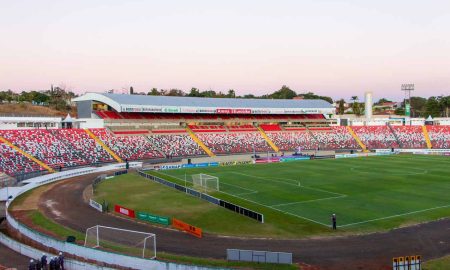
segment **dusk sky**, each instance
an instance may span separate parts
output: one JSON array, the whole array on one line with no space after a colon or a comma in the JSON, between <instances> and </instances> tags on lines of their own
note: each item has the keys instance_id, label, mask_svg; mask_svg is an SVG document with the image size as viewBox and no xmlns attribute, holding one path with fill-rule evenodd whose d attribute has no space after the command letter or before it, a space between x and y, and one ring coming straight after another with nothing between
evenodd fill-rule
<instances>
[{"instance_id":1,"label":"dusk sky","mask_svg":"<svg viewBox=\"0 0 450 270\"><path fill-rule=\"evenodd\" d=\"M135 91L147 91L152 87L168 89L176 88L188 91L192 87L222 91L233 89L240 95L251 93L259 95L271 92L285 85L298 92L312 91L318 94L349 99L353 94L362 97L366 90L374 91L374 99L387 97L398 100L403 96L399 86L403 83L416 83L415 96L450 95L450 0L421 1L387 0L370 1L362 0L332 1L317 0L269 1L238 0L218 1L205 0L177 1L100 1L0 0L0 90L11 89L15 91L42 89L48 89L50 84L64 84L77 93L134 87Z\"/></svg>"}]
</instances>

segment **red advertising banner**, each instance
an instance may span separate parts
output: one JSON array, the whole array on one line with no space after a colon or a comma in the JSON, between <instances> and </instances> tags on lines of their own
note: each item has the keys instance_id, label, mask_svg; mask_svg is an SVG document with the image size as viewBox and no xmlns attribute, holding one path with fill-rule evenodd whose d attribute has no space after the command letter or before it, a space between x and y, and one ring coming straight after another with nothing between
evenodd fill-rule
<instances>
[{"instance_id":1,"label":"red advertising banner","mask_svg":"<svg viewBox=\"0 0 450 270\"><path fill-rule=\"evenodd\" d=\"M115 205L114 208L115 212L116 212L120 214L125 215L129 217L134 218L136 217L135 212L134 210L123 207L119 205Z\"/></svg>"},{"instance_id":2,"label":"red advertising banner","mask_svg":"<svg viewBox=\"0 0 450 270\"><path fill-rule=\"evenodd\" d=\"M251 109L216 109L216 113L221 114L252 114Z\"/></svg>"},{"instance_id":3,"label":"red advertising banner","mask_svg":"<svg viewBox=\"0 0 450 270\"><path fill-rule=\"evenodd\" d=\"M174 218L172 218L172 226L177 229L184 231L199 238L202 238L202 229L188 224L180 220L178 220Z\"/></svg>"}]
</instances>

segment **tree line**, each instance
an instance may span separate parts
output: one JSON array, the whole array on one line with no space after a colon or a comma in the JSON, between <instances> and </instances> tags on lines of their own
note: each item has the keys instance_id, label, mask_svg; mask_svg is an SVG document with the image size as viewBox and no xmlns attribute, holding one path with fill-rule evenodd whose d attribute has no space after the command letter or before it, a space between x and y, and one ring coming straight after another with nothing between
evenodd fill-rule
<instances>
[{"instance_id":1,"label":"tree line","mask_svg":"<svg viewBox=\"0 0 450 270\"><path fill-rule=\"evenodd\" d=\"M411 97L409 102L411 109L410 113L412 117L426 117L430 116L435 117L450 117L450 96L445 96L432 96L427 99L422 97ZM352 96L350 106L351 112L358 116L362 115L364 112L364 103L359 102L357 96ZM337 113L341 115L345 113L346 109L344 99L340 99L337 103ZM405 115L405 101L401 101L399 106L395 109L395 115ZM383 103L392 102L390 99L382 98L373 104L375 105L382 105Z\"/></svg>"},{"instance_id":2,"label":"tree line","mask_svg":"<svg viewBox=\"0 0 450 270\"><path fill-rule=\"evenodd\" d=\"M77 95L70 91L66 90L64 86L52 87L48 90L38 91L23 91L19 93L16 93L11 90L4 91L0 91L0 103L28 103L43 106L47 106L59 111L70 111L71 107L71 99L77 97Z\"/></svg>"},{"instance_id":3,"label":"tree line","mask_svg":"<svg viewBox=\"0 0 450 270\"><path fill-rule=\"evenodd\" d=\"M211 98L246 98L269 99L292 99L296 98L307 99L321 99L333 104L333 100L331 97L318 95L312 92L298 93L284 84L280 89L268 94L257 96L252 94L248 94L240 96L232 89L228 90L227 92L217 91L211 89L202 91L194 87L188 92L178 89L172 89L168 90L153 88L146 92L135 93L133 87L130 87L130 94L162 96L210 97ZM20 93L16 93L10 90L4 91L0 91L0 103L21 103L25 102L44 106L48 106L60 111L66 111L70 110L70 100L78 95L68 90L62 85L47 90L39 91L23 91ZM441 116L446 117L450 117L450 96L432 96L427 99L422 97L411 97L410 101L411 107L411 117L426 117L430 115L433 117L437 117ZM364 112L364 104L358 100L358 96L350 96L350 104L351 112L357 115L362 115ZM344 99L336 100L338 114L344 114L348 108L346 108ZM395 112L398 115L405 115L403 101ZM385 98L380 98L374 105L380 104L391 101Z\"/></svg>"},{"instance_id":4,"label":"tree line","mask_svg":"<svg viewBox=\"0 0 450 270\"><path fill-rule=\"evenodd\" d=\"M189 92L184 91L179 89L172 89L168 90L153 88L146 95L161 96L176 96L197 97L220 98L241 98L272 99L292 99L296 98L309 99L321 99L333 104L333 99L330 97L317 95L312 92L298 93L291 89L287 86L283 85L280 89L273 92L273 93L257 96L252 94L248 94L240 96L236 94L235 90L231 89L225 93L221 91L208 90L202 91L195 87L191 88ZM130 93L137 94L146 94L144 93L134 93L132 88L130 88Z\"/></svg>"}]
</instances>

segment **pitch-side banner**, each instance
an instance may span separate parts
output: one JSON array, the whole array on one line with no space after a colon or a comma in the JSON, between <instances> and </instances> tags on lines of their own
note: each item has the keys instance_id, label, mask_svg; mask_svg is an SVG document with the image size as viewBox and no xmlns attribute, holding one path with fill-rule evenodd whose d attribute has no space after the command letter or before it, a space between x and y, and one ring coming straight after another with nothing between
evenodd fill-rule
<instances>
[{"instance_id":1,"label":"pitch-side banner","mask_svg":"<svg viewBox=\"0 0 450 270\"><path fill-rule=\"evenodd\" d=\"M177 229L184 231L190 234L199 238L202 238L202 229L191 225L184 222L180 220L173 218L172 219L172 226Z\"/></svg>"},{"instance_id":2,"label":"pitch-side banner","mask_svg":"<svg viewBox=\"0 0 450 270\"><path fill-rule=\"evenodd\" d=\"M170 218L166 217L143 212L137 212L137 217L138 219L150 222L155 223L166 225L170 225L171 221L170 222Z\"/></svg>"},{"instance_id":3,"label":"pitch-side banner","mask_svg":"<svg viewBox=\"0 0 450 270\"><path fill-rule=\"evenodd\" d=\"M115 205L114 209L116 210L114 211L120 214L125 215L129 217L134 218L136 217L135 212L134 210L123 207L119 205Z\"/></svg>"},{"instance_id":4,"label":"pitch-side banner","mask_svg":"<svg viewBox=\"0 0 450 270\"><path fill-rule=\"evenodd\" d=\"M103 212L103 208L102 204L99 203L91 199L90 198L89 205L100 212Z\"/></svg>"}]
</instances>

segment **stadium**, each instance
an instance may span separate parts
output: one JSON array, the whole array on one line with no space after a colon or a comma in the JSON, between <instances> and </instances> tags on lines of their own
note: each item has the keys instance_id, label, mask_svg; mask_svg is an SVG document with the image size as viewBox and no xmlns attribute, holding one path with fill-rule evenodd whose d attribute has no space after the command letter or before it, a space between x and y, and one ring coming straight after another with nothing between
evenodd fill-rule
<instances>
[{"instance_id":1,"label":"stadium","mask_svg":"<svg viewBox=\"0 0 450 270\"><path fill-rule=\"evenodd\" d=\"M335 115L335 107L323 100L293 100L150 96L104 93L87 93L72 100L77 105L77 118L15 117L0 117L0 170L2 174L0 199L5 203L4 219L5 229L0 238L3 251L14 260L64 252L66 269L338 269L420 269L421 262L450 255L449 234L450 118L375 117L371 115L371 93L366 96L366 116L348 121Z\"/></svg>"}]
</instances>

